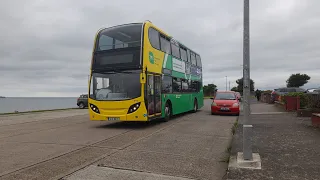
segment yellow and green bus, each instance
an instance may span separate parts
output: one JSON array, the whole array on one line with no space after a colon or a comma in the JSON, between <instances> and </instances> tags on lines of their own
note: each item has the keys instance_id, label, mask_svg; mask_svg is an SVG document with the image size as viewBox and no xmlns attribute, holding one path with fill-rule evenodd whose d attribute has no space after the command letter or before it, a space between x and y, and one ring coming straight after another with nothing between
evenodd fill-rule
<instances>
[{"instance_id":1,"label":"yellow and green bus","mask_svg":"<svg viewBox=\"0 0 320 180\"><path fill-rule=\"evenodd\" d=\"M149 21L142 23L138 23L124 24L107 28L101 29L96 34L92 56L91 69L89 85L89 94L88 105L90 120L148 121L160 118L167 120L173 115L191 111L195 112L203 106L202 69L200 55L164 32Z\"/></svg>"}]
</instances>

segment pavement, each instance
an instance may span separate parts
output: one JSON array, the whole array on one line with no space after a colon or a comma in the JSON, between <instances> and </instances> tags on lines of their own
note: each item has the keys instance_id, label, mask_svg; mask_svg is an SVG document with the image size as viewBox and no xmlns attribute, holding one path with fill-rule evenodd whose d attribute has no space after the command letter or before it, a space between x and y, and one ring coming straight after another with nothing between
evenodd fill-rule
<instances>
[{"instance_id":1,"label":"pavement","mask_svg":"<svg viewBox=\"0 0 320 180\"><path fill-rule=\"evenodd\" d=\"M253 101L251 105L251 111L252 113L250 121L253 126L253 153L260 153L262 168L261 170L249 169L230 169L227 176L229 180L301 180L313 180L320 179L320 154L320 130L311 126L310 118L306 118L296 117L296 113L287 113L271 104L266 104ZM232 144L231 155L235 156L238 152L242 152L242 128L243 116L239 116L239 124L233 139Z\"/></svg>"},{"instance_id":2,"label":"pavement","mask_svg":"<svg viewBox=\"0 0 320 180\"><path fill-rule=\"evenodd\" d=\"M211 116L210 111L210 100L205 100L205 106L196 113L188 113L178 116L167 122L155 121L146 123L124 122L103 122L89 121L87 110L78 110L58 111L0 116L0 179L81 179L147 179L151 180L166 179L178 180L189 179L205 179L216 180L225 178L228 165L226 161L228 154L226 150L230 145L232 138L231 129L237 118L236 116Z\"/></svg>"}]
</instances>

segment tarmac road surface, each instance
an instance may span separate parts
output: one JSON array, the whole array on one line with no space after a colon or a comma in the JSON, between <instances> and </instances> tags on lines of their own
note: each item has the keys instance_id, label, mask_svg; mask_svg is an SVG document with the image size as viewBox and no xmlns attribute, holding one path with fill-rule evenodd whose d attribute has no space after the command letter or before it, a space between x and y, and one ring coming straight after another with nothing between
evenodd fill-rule
<instances>
[{"instance_id":1,"label":"tarmac road surface","mask_svg":"<svg viewBox=\"0 0 320 180\"><path fill-rule=\"evenodd\" d=\"M170 179L174 180L191 179L221 179L225 176L227 167L226 158L226 150L232 138L231 129L237 118L236 116L211 116L210 111L210 100L206 100L203 108L196 113L188 113L178 116L167 122L157 121L145 123L109 122L97 122L89 121L87 109L56 111L15 115L0 115L0 179L8 180L13 179L91 179Z\"/></svg>"}]
</instances>

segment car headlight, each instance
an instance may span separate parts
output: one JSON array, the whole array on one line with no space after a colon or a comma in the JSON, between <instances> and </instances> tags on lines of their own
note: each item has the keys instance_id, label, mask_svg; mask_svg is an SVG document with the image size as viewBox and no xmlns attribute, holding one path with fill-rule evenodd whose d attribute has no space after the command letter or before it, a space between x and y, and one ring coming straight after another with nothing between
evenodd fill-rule
<instances>
[{"instance_id":1,"label":"car headlight","mask_svg":"<svg viewBox=\"0 0 320 180\"><path fill-rule=\"evenodd\" d=\"M216 106L218 105L214 102L212 102L211 106Z\"/></svg>"},{"instance_id":2,"label":"car headlight","mask_svg":"<svg viewBox=\"0 0 320 180\"><path fill-rule=\"evenodd\" d=\"M239 103L235 103L231 106L234 107L239 107Z\"/></svg>"},{"instance_id":3,"label":"car headlight","mask_svg":"<svg viewBox=\"0 0 320 180\"><path fill-rule=\"evenodd\" d=\"M130 106L128 111L127 114L132 113L136 111L137 111L140 106L140 102L135 104L134 104Z\"/></svg>"},{"instance_id":4,"label":"car headlight","mask_svg":"<svg viewBox=\"0 0 320 180\"><path fill-rule=\"evenodd\" d=\"M100 114L100 112L97 106L96 106L92 104L90 104L90 108L95 112L99 114Z\"/></svg>"}]
</instances>

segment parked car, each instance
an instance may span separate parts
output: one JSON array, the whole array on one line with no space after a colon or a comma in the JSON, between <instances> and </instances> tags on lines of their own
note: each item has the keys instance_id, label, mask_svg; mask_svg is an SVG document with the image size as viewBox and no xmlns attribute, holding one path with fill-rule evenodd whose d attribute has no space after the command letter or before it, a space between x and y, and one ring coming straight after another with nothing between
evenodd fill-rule
<instances>
[{"instance_id":1,"label":"parked car","mask_svg":"<svg viewBox=\"0 0 320 180\"><path fill-rule=\"evenodd\" d=\"M217 92L215 97L210 99L214 100L213 101L211 105L211 114L228 114L239 115L240 111L240 106L238 98L235 92Z\"/></svg>"},{"instance_id":2,"label":"parked car","mask_svg":"<svg viewBox=\"0 0 320 180\"><path fill-rule=\"evenodd\" d=\"M306 93L308 93L312 92L317 89L319 88L310 88L306 90Z\"/></svg>"},{"instance_id":3,"label":"parked car","mask_svg":"<svg viewBox=\"0 0 320 180\"><path fill-rule=\"evenodd\" d=\"M309 89L305 92L308 94L320 94L320 88L315 88L311 89Z\"/></svg>"},{"instance_id":4,"label":"parked car","mask_svg":"<svg viewBox=\"0 0 320 180\"><path fill-rule=\"evenodd\" d=\"M291 92L306 92L306 90L302 88L294 87L284 87L282 88L274 89L271 93L271 98L273 102L278 100L279 97L287 94Z\"/></svg>"},{"instance_id":5,"label":"parked car","mask_svg":"<svg viewBox=\"0 0 320 180\"><path fill-rule=\"evenodd\" d=\"M77 106L82 109L86 108L87 106L88 108L88 95L86 94L82 94L82 96L81 94L77 100Z\"/></svg>"}]
</instances>

